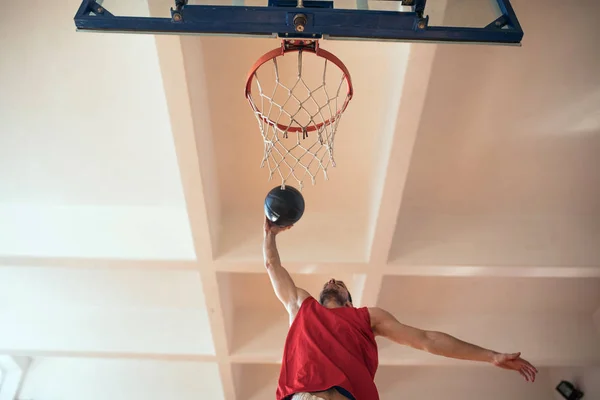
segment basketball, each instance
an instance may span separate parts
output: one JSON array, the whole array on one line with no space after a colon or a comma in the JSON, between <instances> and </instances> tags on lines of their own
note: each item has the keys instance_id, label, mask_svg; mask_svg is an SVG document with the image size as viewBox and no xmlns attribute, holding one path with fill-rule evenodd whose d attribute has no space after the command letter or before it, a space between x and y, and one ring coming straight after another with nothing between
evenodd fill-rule
<instances>
[{"instance_id":1,"label":"basketball","mask_svg":"<svg viewBox=\"0 0 600 400\"><path fill-rule=\"evenodd\" d=\"M299 221L303 214L305 209L305 203L301 192L292 186L286 185L284 190L280 185L270 190L265 199L264 206L264 211L267 218L273 223L281 227L289 226Z\"/></svg>"}]
</instances>

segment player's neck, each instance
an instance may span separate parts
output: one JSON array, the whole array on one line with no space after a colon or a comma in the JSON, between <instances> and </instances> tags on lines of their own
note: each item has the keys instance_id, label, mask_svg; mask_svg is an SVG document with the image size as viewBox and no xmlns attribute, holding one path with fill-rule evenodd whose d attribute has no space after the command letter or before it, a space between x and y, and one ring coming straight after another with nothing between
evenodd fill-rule
<instances>
[{"instance_id":1,"label":"player's neck","mask_svg":"<svg viewBox=\"0 0 600 400\"><path fill-rule=\"evenodd\" d=\"M326 308L332 309L335 308L340 308L345 306L341 304L336 301L337 300L332 299L328 299L323 302L323 306Z\"/></svg>"}]
</instances>

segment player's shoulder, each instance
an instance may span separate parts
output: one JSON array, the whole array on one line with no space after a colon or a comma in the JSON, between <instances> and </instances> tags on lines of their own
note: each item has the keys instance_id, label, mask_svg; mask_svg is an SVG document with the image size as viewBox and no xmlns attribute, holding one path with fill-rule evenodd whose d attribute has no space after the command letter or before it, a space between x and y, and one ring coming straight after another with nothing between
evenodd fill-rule
<instances>
[{"instance_id":1,"label":"player's shoulder","mask_svg":"<svg viewBox=\"0 0 600 400\"><path fill-rule=\"evenodd\" d=\"M289 306L291 306L289 310L288 311L294 318L297 313L298 313L300 309L307 299L312 298L312 297L309 292L301 288L296 288L296 298L294 303Z\"/></svg>"},{"instance_id":2,"label":"player's shoulder","mask_svg":"<svg viewBox=\"0 0 600 400\"><path fill-rule=\"evenodd\" d=\"M300 288L297 288L297 296L298 304L301 305L307 298L312 297L309 292L304 289Z\"/></svg>"},{"instance_id":3,"label":"player's shoulder","mask_svg":"<svg viewBox=\"0 0 600 400\"><path fill-rule=\"evenodd\" d=\"M371 327L373 328L383 321L384 321L388 318L390 314L385 310L379 307L367 307L368 312L369 312Z\"/></svg>"},{"instance_id":4,"label":"player's shoulder","mask_svg":"<svg viewBox=\"0 0 600 400\"><path fill-rule=\"evenodd\" d=\"M307 291L301 288L297 288L297 295L295 303L290 306L287 309L290 319L290 325L294 321L301 308L303 307L307 300L313 298Z\"/></svg>"},{"instance_id":5,"label":"player's shoulder","mask_svg":"<svg viewBox=\"0 0 600 400\"><path fill-rule=\"evenodd\" d=\"M369 313L372 317L377 317L382 316L385 312L384 310L379 307L366 307Z\"/></svg>"}]
</instances>

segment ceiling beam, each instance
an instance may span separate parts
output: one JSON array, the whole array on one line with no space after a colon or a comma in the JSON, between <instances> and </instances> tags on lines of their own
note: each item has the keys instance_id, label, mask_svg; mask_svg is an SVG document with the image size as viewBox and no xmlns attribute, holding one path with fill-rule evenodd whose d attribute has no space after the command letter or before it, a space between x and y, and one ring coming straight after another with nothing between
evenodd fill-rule
<instances>
[{"instance_id":1,"label":"ceiling beam","mask_svg":"<svg viewBox=\"0 0 600 400\"><path fill-rule=\"evenodd\" d=\"M363 281L363 285L356 291L356 294L353 299L356 307L372 307L376 305L383 285L383 275L380 268L368 273Z\"/></svg>"},{"instance_id":2,"label":"ceiling beam","mask_svg":"<svg viewBox=\"0 0 600 400\"><path fill-rule=\"evenodd\" d=\"M409 276L454 277L512 277L516 278L520 277L559 278L600 278L600 266L570 266L564 267L530 266L492 265L401 265L387 264L384 269L384 275Z\"/></svg>"},{"instance_id":3,"label":"ceiling beam","mask_svg":"<svg viewBox=\"0 0 600 400\"><path fill-rule=\"evenodd\" d=\"M483 366L488 364L479 363L475 363L467 361L436 356L426 353L420 353L407 355L401 352L397 352L391 355L386 354L390 348L386 347L381 347L382 354L379 360L379 367L396 366L411 366L415 367L420 366L447 366L451 365L462 366ZM564 368L575 367L600 367L600 359L584 358L574 358L567 355L551 355L543 357L525 357L538 368L549 368L560 367ZM281 365L281 356L279 352L274 351L269 353L241 354L232 354L230 358L232 363L241 364L270 364Z\"/></svg>"},{"instance_id":4,"label":"ceiling beam","mask_svg":"<svg viewBox=\"0 0 600 400\"><path fill-rule=\"evenodd\" d=\"M417 357L395 356L389 356L385 355L379 359L379 367L404 366L409 366L413 367L424 366L436 367L434 366L464 366L468 365L473 366L485 366L488 364L468 362L468 361L432 356L428 354L423 354ZM599 367L600 363L596 360L581 360L565 357L551 357L539 358L528 358L528 360L538 368L554 368L559 367L563 368L578 367ZM281 365L281 356L275 353L270 354L235 354L231 356L231 362L238 364L270 364Z\"/></svg>"},{"instance_id":5,"label":"ceiling beam","mask_svg":"<svg viewBox=\"0 0 600 400\"><path fill-rule=\"evenodd\" d=\"M114 352L92 351L73 351L51 350L22 349L18 350L6 349L0 348L0 353L4 354L8 356L22 358L27 357L34 358L69 358L92 359L134 360L174 361L197 362L216 362L217 358L213 355L169 353L151 353L129 352Z\"/></svg>"},{"instance_id":6,"label":"ceiling beam","mask_svg":"<svg viewBox=\"0 0 600 400\"><path fill-rule=\"evenodd\" d=\"M389 121L378 150L380 164L375 171L368 249L370 267L357 303L364 306L375 305L381 290L382 282L393 241L405 185L408 174L412 153L418 131L430 76L437 46L411 45L405 73L394 86L399 88L393 95L394 101L390 102L393 112L388 116Z\"/></svg>"},{"instance_id":7,"label":"ceiling beam","mask_svg":"<svg viewBox=\"0 0 600 400\"><path fill-rule=\"evenodd\" d=\"M394 96L395 101L391 103L393 112L389 116L390 120L379 146L380 164L375 172L371 216L369 251L369 261L377 265L385 265L388 261L409 169L414 146L419 128L423 107L425 102L428 84L437 46L411 45L404 77L395 85L398 89Z\"/></svg>"},{"instance_id":8,"label":"ceiling beam","mask_svg":"<svg viewBox=\"0 0 600 400\"><path fill-rule=\"evenodd\" d=\"M0 358L0 369L4 373L4 377L2 381L0 381L0 400L17 400L18 394L21 388L31 361L29 357L15 357L8 355L2 355Z\"/></svg>"},{"instance_id":9,"label":"ceiling beam","mask_svg":"<svg viewBox=\"0 0 600 400\"><path fill-rule=\"evenodd\" d=\"M379 143L378 154L379 164L375 171L369 230L368 235L368 257L370 266L358 303L364 306L375 305L380 294L396 229L397 222L414 146L418 132L437 45L427 45L411 44L404 76L392 77L399 80L390 84L399 89L393 95L390 104L393 111L389 118L385 134ZM446 10L446 1L442 1L427 11L440 21Z\"/></svg>"},{"instance_id":10,"label":"ceiling beam","mask_svg":"<svg viewBox=\"0 0 600 400\"><path fill-rule=\"evenodd\" d=\"M212 339L219 368L224 397L225 400L235 400L235 391L232 367L228 357L229 352L224 321L215 268L212 264L214 250L216 246L219 213L218 191L212 145L208 101L205 88L206 84L203 68L201 42L196 38L181 38L177 36L155 36L156 45L171 122L172 129L193 241L210 323ZM149 0L150 14L158 15L165 3L158 0Z\"/></svg>"},{"instance_id":11,"label":"ceiling beam","mask_svg":"<svg viewBox=\"0 0 600 400\"><path fill-rule=\"evenodd\" d=\"M116 269L138 269L191 270L197 269L197 261L187 260L172 260L168 259L162 260L128 259L96 258L54 257L16 256L0 256L0 267L23 267L46 268L70 268L93 269L97 268Z\"/></svg>"},{"instance_id":12,"label":"ceiling beam","mask_svg":"<svg viewBox=\"0 0 600 400\"><path fill-rule=\"evenodd\" d=\"M317 274L328 275L343 272L349 274L368 274L375 270L382 270L384 275L411 276L432 276L499 277L541 277L564 278L600 278L600 266L576 266L512 265L436 265L432 264L414 265L404 265L391 262L382 264L363 262L296 262L292 261L286 263L286 269L293 274ZM16 257L6 256L0 258L0 267L52 268L83 269L127 269L181 271L192 271L199 269L199 261L179 260L161 260L85 258L21 256ZM239 261L229 261L217 260L213 262L216 271L227 273L265 273L262 263Z\"/></svg>"},{"instance_id":13,"label":"ceiling beam","mask_svg":"<svg viewBox=\"0 0 600 400\"><path fill-rule=\"evenodd\" d=\"M317 275L321 274L326 275L343 273L348 274L363 274L369 272L370 268L369 263L359 262L350 263L340 262L300 262L290 261L285 263L285 268L292 274L306 274ZM234 262L216 260L215 265L218 272L243 273L265 273L263 262L244 262L246 261Z\"/></svg>"},{"instance_id":14,"label":"ceiling beam","mask_svg":"<svg viewBox=\"0 0 600 400\"><path fill-rule=\"evenodd\" d=\"M327 262L292 262L286 262L286 269L293 274L301 274L322 275L338 274L342 271L348 274L366 274L371 275L377 270L384 275L411 276L454 277L530 277L551 278L600 278L600 266L567 266L563 267L526 265L517 266L513 265L404 265L391 263L385 264L362 262L349 263ZM214 262L216 271L226 273L264 273L263 263L240 261L226 261L218 260Z\"/></svg>"}]
</instances>

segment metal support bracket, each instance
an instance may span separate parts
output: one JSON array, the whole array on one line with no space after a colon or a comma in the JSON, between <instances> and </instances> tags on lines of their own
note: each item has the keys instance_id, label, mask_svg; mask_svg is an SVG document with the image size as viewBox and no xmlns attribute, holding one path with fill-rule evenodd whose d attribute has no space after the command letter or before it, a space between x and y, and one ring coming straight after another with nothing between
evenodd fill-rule
<instances>
[{"instance_id":1,"label":"metal support bracket","mask_svg":"<svg viewBox=\"0 0 600 400\"><path fill-rule=\"evenodd\" d=\"M189 5L187 0L175 0L175 7L171 9L171 18L115 16L94 0L83 0L74 18L77 31L164 34L227 35L261 37L280 37L288 39L333 39L385 41L432 42L519 45L523 37L523 31L509 0L496 0L502 15L482 28L437 26L429 26L429 17L424 15L426 0L400 0L402 5L411 6L411 11L393 11L334 9L333 1L321 0L304 0L300 9L296 5L298 0L270 0L267 7ZM295 18L301 13L300 22Z\"/></svg>"}]
</instances>

